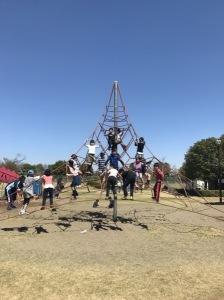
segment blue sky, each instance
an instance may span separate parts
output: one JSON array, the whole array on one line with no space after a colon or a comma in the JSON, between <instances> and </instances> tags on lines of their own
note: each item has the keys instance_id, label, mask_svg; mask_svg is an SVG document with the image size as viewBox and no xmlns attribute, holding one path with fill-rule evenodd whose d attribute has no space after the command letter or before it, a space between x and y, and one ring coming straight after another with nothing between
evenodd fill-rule
<instances>
[{"instance_id":1,"label":"blue sky","mask_svg":"<svg viewBox=\"0 0 224 300\"><path fill-rule=\"evenodd\" d=\"M144 136L149 147L155 155L177 166L182 164L186 152L192 144L200 139L223 134L224 94L224 0L146 0L138 1L116 0L112 1L102 0L0 0L0 69L1 141L0 160L3 157L14 158L18 152L26 156L26 161L32 163L52 163L60 159L65 159L79 147L92 131L103 112L109 97L113 81L118 79L131 121L139 135Z\"/></svg>"}]
</instances>

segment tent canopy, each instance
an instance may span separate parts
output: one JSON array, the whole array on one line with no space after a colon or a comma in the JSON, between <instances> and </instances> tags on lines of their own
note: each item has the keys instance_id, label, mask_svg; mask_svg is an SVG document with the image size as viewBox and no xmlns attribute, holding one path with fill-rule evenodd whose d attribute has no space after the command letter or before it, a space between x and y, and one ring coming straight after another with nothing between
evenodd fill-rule
<instances>
[{"instance_id":1,"label":"tent canopy","mask_svg":"<svg viewBox=\"0 0 224 300\"><path fill-rule=\"evenodd\" d=\"M17 179L18 177L19 179L19 175L15 172L4 167L0 167L0 182L7 183L12 182L12 181Z\"/></svg>"}]
</instances>

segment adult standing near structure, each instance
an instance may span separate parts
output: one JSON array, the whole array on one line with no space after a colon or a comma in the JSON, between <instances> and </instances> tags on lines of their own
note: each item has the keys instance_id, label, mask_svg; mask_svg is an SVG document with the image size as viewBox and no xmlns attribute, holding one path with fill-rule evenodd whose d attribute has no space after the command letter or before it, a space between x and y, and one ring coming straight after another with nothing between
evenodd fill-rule
<instances>
[{"instance_id":1,"label":"adult standing near structure","mask_svg":"<svg viewBox=\"0 0 224 300\"><path fill-rule=\"evenodd\" d=\"M159 163L155 163L154 166L153 174L156 180L153 190L154 192L154 194L152 198L156 200L156 202L159 202L160 196L161 186L164 179L164 175L163 171L160 168L160 167Z\"/></svg>"},{"instance_id":2,"label":"adult standing near structure","mask_svg":"<svg viewBox=\"0 0 224 300\"><path fill-rule=\"evenodd\" d=\"M122 199L126 200L128 195L128 191L127 190L128 186L130 186L130 196L131 200L133 200L133 196L134 190L136 179L136 175L135 171L129 169L125 169L123 168L119 170L119 174L122 176L123 182L123 186L124 198Z\"/></svg>"}]
</instances>

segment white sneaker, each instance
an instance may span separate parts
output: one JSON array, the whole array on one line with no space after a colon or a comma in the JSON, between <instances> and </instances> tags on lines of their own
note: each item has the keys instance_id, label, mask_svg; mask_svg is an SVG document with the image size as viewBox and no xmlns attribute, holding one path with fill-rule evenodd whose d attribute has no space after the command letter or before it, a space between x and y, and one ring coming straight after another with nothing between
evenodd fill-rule
<instances>
[{"instance_id":1,"label":"white sneaker","mask_svg":"<svg viewBox=\"0 0 224 300\"><path fill-rule=\"evenodd\" d=\"M21 209L19 213L19 215L21 215L25 214L25 210Z\"/></svg>"}]
</instances>

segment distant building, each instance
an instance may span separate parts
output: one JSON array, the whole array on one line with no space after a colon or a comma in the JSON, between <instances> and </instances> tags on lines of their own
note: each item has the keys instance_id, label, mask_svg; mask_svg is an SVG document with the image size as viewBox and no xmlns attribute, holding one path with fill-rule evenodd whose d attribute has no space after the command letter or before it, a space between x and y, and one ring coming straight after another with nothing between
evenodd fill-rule
<instances>
[{"instance_id":1,"label":"distant building","mask_svg":"<svg viewBox=\"0 0 224 300\"><path fill-rule=\"evenodd\" d=\"M205 190L205 181L196 179L196 181L195 179L192 183L194 189L203 190Z\"/></svg>"}]
</instances>

